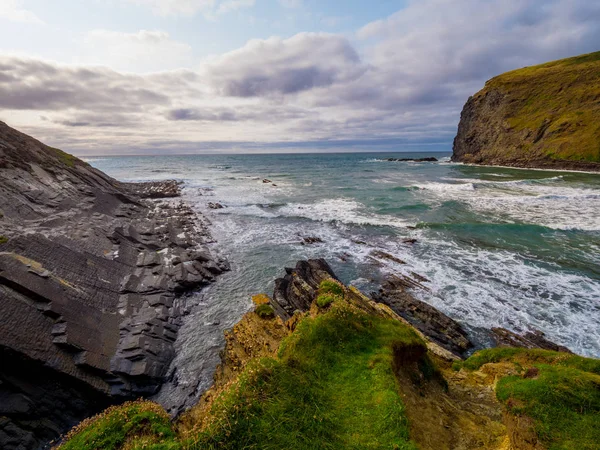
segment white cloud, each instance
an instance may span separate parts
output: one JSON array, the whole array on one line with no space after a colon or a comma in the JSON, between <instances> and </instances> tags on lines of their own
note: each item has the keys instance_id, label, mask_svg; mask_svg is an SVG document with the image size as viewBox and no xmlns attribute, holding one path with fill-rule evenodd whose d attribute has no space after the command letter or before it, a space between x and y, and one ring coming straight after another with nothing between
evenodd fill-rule
<instances>
[{"instance_id":1,"label":"white cloud","mask_svg":"<svg viewBox=\"0 0 600 450\"><path fill-rule=\"evenodd\" d=\"M185 43L173 40L168 33L161 31L152 31L142 30L135 33L125 33L107 30L94 30L89 32L84 41L84 54L79 59L89 64L96 64L105 65L118 70L137 72L143 72L162 71L192 66L192 47Z\"/></svg>"},{"instance_id":2,"label":"white cloud","mask_svg":"<svg viewBox=\"0 0 600 450\"><path fill-rule=\"evenodd\" d=\"M226 0L220 4L217 10L217 14L222 14L227 13L241 9L251 7L255 5L255 0Z\"/></svg>"},{"instance_id":3,"label":"white cloud","mask_svg":"<svg viewBox=\"0 0 600 450\"><path fill-rule=\"evenodd\" d=\"M213 8L215 4L215 0L125 0L140 5L150 7L155 14L161 16L168 16L179 15L192 16L200 12L207 11Z\"/></svg>"},{"instance_id":4,"label":"white cloud","mask_svg":"<svg viewBox=\"0 0 600 450\"><path fill-rule=\"evenodd\" d=\"M42 24L44 22L32 12L22 7L23 2L20 0L0 0L0 18L6 19L13 22L38 24Z\"/></svg>"}]
</instances>

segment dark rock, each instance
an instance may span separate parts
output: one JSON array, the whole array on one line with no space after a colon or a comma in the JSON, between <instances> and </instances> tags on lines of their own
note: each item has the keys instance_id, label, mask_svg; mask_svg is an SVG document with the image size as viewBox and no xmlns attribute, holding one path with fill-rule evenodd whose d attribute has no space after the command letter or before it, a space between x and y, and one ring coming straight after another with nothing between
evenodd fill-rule
<instances>
[{"instance_id":1,"label":"dark rock","mask_svg":"<svg viewBox=\"0 0 600 450\"><path fill-rule=\"evenodd\" d=\"M416 238L415 240L414 238L412 239L405 239L402 241L403 243L411 245L416 243L418 242Z\"/></svg>"},{"instance_id":2,"label":"dark rock","mask_svg":"<svg viewBox=\"0 0 600 450\"><path fill-rule=\"evenodd\" d=\"M208 205L209 208L212 209L223 209L224 207L223 205L217 202L218 203L209 202Z\"/></svg>"},{"instance_id":3,"label":"dark rock","mask_svg":"<svg viewBox=\"0 0 600 450\"><path fill-rule=\"evenodd\" d=\"M61 421L58 416L61 410L79 420L96 411L94 400L82 401L81 396L88 398L89 391L104 404L154 393L161 384L174 354L173 343L180 323L181 309L174 306L174 299L187 291L203 286L228 267L226 262L212 256L205 245L213 240L187 204L170 200L156 201L179 195L180 183L176 181L126 184L118 182L72 156L44 145L0 122L0 209L3 213L1 233L9 238L0 248L0 348L10 352L10 360L29 361L28 367L45 368L10 373L10 391L0 403L5 406L0 425L0 449L33 448L67 430L75 422ZM55 387L38 395L33 388L20 388L23 384L43 386L51 378ZM187 252L202 254L186 267L181 262ZM1 373L10 370L3 356ZM0 392L7 386L6 375L0 387ZM61 405L51 412L46 405Z\"/></svg>"},{"instance_id":4,"label":"dark rock","mask_svg":"<svg viewBox=\"0 0 600 450\"><path fill-rule=\"evenodd\" d=\"M303 237L302 240L301 245L309 245L318 243L322 243L324 242L321 238L308 236L309 237Z\"/></svg>"},{"instance_id":5,"label":"dark rock","mask_svg":"<svg viewBox=\"0 0 600 450\"><path fill-rule=\"evenodd\" d=\"M387 158L386 161L395 162L438 162L438 159L434 157L425 157L423 158Z\"/></svg>"},{"instance_id":6,"label":"dark rock","mask_svg":"<svg viewBox=\"0 0 600 450\"><path fill-rule=\"evenodd\" d=\"M266 178L261 181L266 184L268 183L272 183L272 181L268 179L266 179Z\"/></svg>"},{"instance_id":7,"label":"dark rock","mask_svg":"<svg viewBox=\"0 0 600 450\"><path fill-rule=\"evenodd\" d=\"M383 259L395 262L399 264L406 264L406 262L388 253L384 252L380 250L374 250L376 251L371 252L371 256L375 257L376 258Z\"/></svg>"},{"instance_id":8,"label":"dark rock","mask_svg":"<svg viewBox=\"0 0 600 450\"><path fill-rule=\"evenodd\" d=\"M290 318L296 310L305 311L309 309L312 302L316 297L317 291L321 281L331 278L337 279L331 268L324 259L315 259L306 261L299 261L295 268L286 268L287 274L282 278L275 280L275 287L271 303L277 315L286 320Z\"/></svg>"},{"instance_id":9,"label":"dark rock","mask_svg":"<svg viewBox=\"0 0 600 450\"><path fill-rule=\"evenodd\" d=\"M496 346L501 347L513 347L533 349L536 348L560 352L572 353L568 348L554 343L548 340L542 332L538 330L531 332L527 332L523 335L519 335L503 328L492 328L491 332L491 336Z\"/></svg>"},{"instance_id":10,"label":"dark rock","mask_svg":"<svg viewBox=\"0 0 600 450\"><path fill-rule=\"evenodd\" d=\"M384 283L379 292L371 294L373 300L387 305L395 312L409 322L430 339L458 356L464 355L473 345L469 339L466 332L461 325L432 306L415 298L409 290L417 287L424 288L420 283L407 277L391 276Z\"/></svg>"}]
</instances>

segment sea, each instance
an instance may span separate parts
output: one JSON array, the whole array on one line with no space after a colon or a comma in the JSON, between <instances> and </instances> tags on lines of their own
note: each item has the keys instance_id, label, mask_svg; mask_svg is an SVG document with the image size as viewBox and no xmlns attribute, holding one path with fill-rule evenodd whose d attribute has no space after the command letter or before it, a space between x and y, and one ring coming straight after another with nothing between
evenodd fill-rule
<instances>
[{"instance_id":1,"label":"sea","mask_svg":"<svg viewBox=\"0 0 600 450\"><path fill-rule=\"evenodd\" d=\"M464 325L481 347L486 345L478 330L500 326L519 333L540 329L550 339L581 355L600 357L600 174L474 166L450 162L450 153L398 153L258 154L110 157L86 158L90 164L121 181L137 181L175 179L183 181L183 198L204 217L215 240L212 249L228 259L232 269L213 284L191 296L191 305L176 343L177 352L166 383L156 398L175 415L194 403L210 385L224 344L223 331L233 326L252 306L251 296L258 293L272 294L274 280L301 259L325 257L341 280L368 293L376 289L387 274L421 275L427 289L415 289L414 296L432 305ZM420 158L435 156L440 162L396 162L387 158ZM387 252L405 264L379 257L378 252ZM306 237L317 238L323 242L302 245ZM221 203L223 209L211 209L208 203Z\"/></svg>"}]
</instances>

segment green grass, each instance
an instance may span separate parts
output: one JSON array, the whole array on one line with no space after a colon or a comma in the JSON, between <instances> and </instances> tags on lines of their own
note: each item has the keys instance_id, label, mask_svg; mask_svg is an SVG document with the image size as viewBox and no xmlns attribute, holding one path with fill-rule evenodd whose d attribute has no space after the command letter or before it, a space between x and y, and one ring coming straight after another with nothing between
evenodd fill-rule
<instances>
[{"instance_id":1,"label":"green grass","mask_svg":"<svg viewBox=\"0 0 600 450\"><path fill-rule=\"evenodd\" d=\"M8 242L8 238L6 236L2 235L0 235L0 244L4 244L4 243Z\"/></svg>"},{"instance_id":2,"label":"green grass","mask_svg":"<svg viewBox=\"0 0 600 450\"><path fill-rule=\"evenodd\" d=\"M412 328L398 321L371 315L341 300L345 291L338 291L338 285L321 285L322 294L337 297L326 312L316 317L305 317L290 336L282 342L277 357L252 360L245 368L237 381L216 399L198 429L175 435L166 415L129 406L113 408L99 418L82 424L70 434L68 443L61 450L123 449L183 450L230 449L293 450L390 449L416 450L415 444L410 440L408 423L394 368L406 361L415 362L426 353L425 345Z\"/></svg>"},{"instance_id":3,"label":"green grass","mask_svg":"<svg viewBox=\"0 0 600 450\"><path fill-rule=\"evenodd\" d=\"M76 163L81 162L78 158L57 148L49 147L50 149L54 151L56 155L61 162L69 167L74 167Z\"/></svg>"},{"instance_id":4,"label":"green grass","mask_svg":"<svg viewBox=\"0 0 600 450\"><path fill-rule=\"evenodd\" d=\"M326 308L331 305L334 301L339 300L343 300L344 296L344 290L341 284L335 281L331 280L326 280L321 282L319 286L318 295L316 299L316 303L319 308Z\"/></svg>"},{"instance_id":5,"label":"green grass","mask_svg":"<svg viewBox=\"0 0 600 450\"><path fill-rule=\"evenodd\" d=\"M255 312L258 316L264 319L268 319L273 318L275 317L275 313L273 308L270 305L266 304L261 304L256 307Z\"/></svg>"},{"instance_id":6,"label":"green grass","mask_svg":"<svg viewBox=\"0 0 600 450\"><path fill-rule=\"evenodd\" d=\"M521 364L550 364L560 366L570 367L584 371L594 373L600 375L600 360L596 359L587 358L572 354L538 349L508 348L499 347L479 351L463 362L455 362L454 367L456 369L463 367L468 370L477 370L483 365L489 363L496 363L509 361Z\"/></svg>"},{"instance_id":7,"label":"green grass","mask_svg":"<svg viewBox=\"0 0 600 450\"><path fill-rule=\"evenodd\" d=\"M212 407L213 422L198 438L194 449L232 449L249 448L274 449L416 449L408 435L408 425L394 372L394 349L425 345L410 328L396 321L374 317L349 307L346 303L335 303L327 313L316 318L306 318L298 326L296 330L282 345L277 359L267 358L256 362L245 370L236 389L226 394Z\"/></svg>"},{"instance_id":8,"label":"green grass","mask_svg":"<svg viewBox=\"0 0 600 450\"><path fill-rule=\"evenodd\" d=\"M178 442L169 417L159 405L149 402L138 401L107 409L99 415L83 422L67 436L67 441L60 446L60 450L121 450L125 444L129 450L151 449L156 450L178 450L182 448Z\"/></svg>"},{"instance_id":9,"label":"green grass","mask_svg":"<svg viewBox=\"0 0 600 450\"><path fill-rule=\"evenodd\" d=\"M518 369L525 374L532 366L538 370L537 375L530 377L522 375L507 376L499 380L496 389L497 398L505 405L508 411L517 416L524 415L533 419L536 433L544 445L550 449L597 449L600 441L600 360L585 358L579 356L549 351L508 348L497 348L479 351L463 363L462 367L469 370L477 370L485 363L513 362Z\"/></svg>"},{"instance_id":10,"label":"green grass","mask_svg":"<svg viewBox=\"0 0 600 450\"><path fill-rule=\"evenodd\" d=\"M515 150L524 156L529 155L535 157L542 155L555 159L600 162L600 52L589 54L507 72L490 80L479 96L492 89L499 90L509 97L505 120L515 132L531 132L530 137L523 140L522 148ZM537 134L545 128L544 136L536 142Z\"/></svg>"}]
</instances>

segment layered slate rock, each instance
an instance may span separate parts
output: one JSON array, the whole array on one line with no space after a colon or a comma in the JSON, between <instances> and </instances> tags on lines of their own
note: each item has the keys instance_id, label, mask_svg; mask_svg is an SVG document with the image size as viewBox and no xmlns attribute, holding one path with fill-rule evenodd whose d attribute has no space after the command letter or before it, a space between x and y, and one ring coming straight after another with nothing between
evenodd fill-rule
<instances>
[{"instance_id":1,"label":"layered slate rock","mask_svg":"<svg viewBox=\"0 0 600 450\"><path fill-rule=\"evenodd\" d=\"M488 81L483 89L468 99L462 111L457 135L454 141L452 160L466 163L538 168L600 171L600 101L600 52L589 54L507 72Z\"/></svg>"},{"instance_id":2,"label":"layered slate rock","mask_svg":"<svg viewBox=\"0 0 600 450\"><path fill-rule=\"evenodd\" d=\"M306 261L302 260L298 262L295 268L285 268L286 274L283 278L276 279L272 302L271 303L277 315L284 320L288 320L293 316L295 311L305 311L309 309L311 304L316 297L318 288L321 282L328 279L337 279L331 268L324 259L315 259Z\"/></svg>"},{"instance_id":3,"label":"layered slate rock","mask_svg":"<svg viewBox=\"0 0 600 450\"><path fill-rule=\"evenodd\" d=\"M24 403L20 401L3 403L0 437L0 448L35 448L41 440L65 430L64 417L82 418L94 410L96 404L121 398L151 394L157 391L174 355L173 346L185 307L185 293L207 284L228 267L226 262L214 256L209 247L212 240L200 217L178 198L181 186L175 181L127 184L118 182L74 157L23 134L0 122L0 296L0 346L3 356L0 384L0 398L26 398L35 420L23 412ZM13 366L39 367L39 374L51 373L55 384L63 385L62 409L38 408L41 396L33 377L22 383L22 371L11 370ZM9 444L18 435L29 437L25 446Z\"/></svg>"},{"instance_id":4,"label":"layered slate rock","mask_svg":"<svg viewBox=\"0 0 600 450\"><path fill-rule=\"evenodd\" d=\"M418 299L412 294L411 290L417 288L425 288L420 281L404 276L391 275L387 278L379 291L371 294L373 300L385 304L430 339L447 350L458 356L463 356L473 345L463 327L457 322L432 306Z\"/></svg>"}]
</instances>

